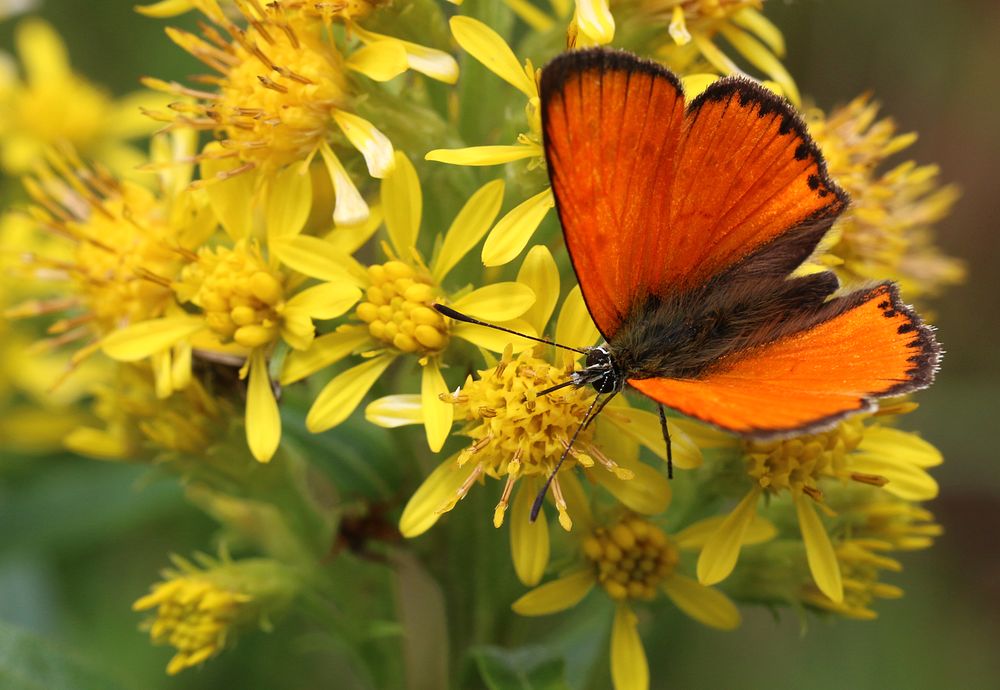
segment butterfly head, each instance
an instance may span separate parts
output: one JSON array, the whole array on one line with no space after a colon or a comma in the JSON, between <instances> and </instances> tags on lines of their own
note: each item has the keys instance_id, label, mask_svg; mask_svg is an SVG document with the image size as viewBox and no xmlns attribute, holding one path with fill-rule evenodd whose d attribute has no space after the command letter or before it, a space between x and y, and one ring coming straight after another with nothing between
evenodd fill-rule
<instances>
[{"instance_id":1,"label":"butterfly head","mask_svg":"<svg viewBox=\"0 0 1000 690\"><path fill-rule=\"evenodd\" d=\"M598 393L609 393L621 391L624 387L625 379L615 362L606 344L600 346L587 348L584 368L573 373L571 377L573 384L579 387L587 385L592 385Z\"/></svg>"}]
</instances>

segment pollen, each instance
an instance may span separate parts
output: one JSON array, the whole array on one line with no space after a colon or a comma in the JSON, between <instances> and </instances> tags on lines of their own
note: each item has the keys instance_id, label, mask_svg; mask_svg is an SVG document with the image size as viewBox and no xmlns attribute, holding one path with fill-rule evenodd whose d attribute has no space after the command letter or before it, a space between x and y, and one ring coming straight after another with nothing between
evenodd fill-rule
<instances>
[{"instance_id":1,"label":"pollen","mask_svg":"<svg viewBox=\"0 0 1000 690\"><path fill-rule=\"evenodd\" d=\"M433 309L436 291L429 274L400 261L393 260L382 264L373 265L368 268L370 283L365 298L356 309L357 318L367 324L370 335L375 339L402 352L429 355L442 351L448 343L448 330L443 316Z\"/></svg>"},{"instance_id":2,"label":"pollen","mask_svg":"<svg viewBox=\"0 0 1000 690\"><path fill-rule=\"evenodd\" d=\"M284 292L282 276L267 266L256 245L241 241L231 249L223 247L204 248L199 252L197 262L185 268L178 291L178 298L202 308L208 326L224 342L232 341L247 348L261 347L275 341L279 334L281 312L284 307Z\"/></svg>"},{"instance_id":3,"label":"pollen","mask_svg":"<svg viewBox=\"0 0 1000 690\"><path fill-rule=\"evenodd\" d=\"M584 554L593 567L597 578L611 598L619 601L629 599L651 600L657 595L660 585L674 570L678 562L678 551L662 530L646 520L631 516L623 519L609 528L601 527L594 530L583 542Z\"/></svg>"}]
</instances>

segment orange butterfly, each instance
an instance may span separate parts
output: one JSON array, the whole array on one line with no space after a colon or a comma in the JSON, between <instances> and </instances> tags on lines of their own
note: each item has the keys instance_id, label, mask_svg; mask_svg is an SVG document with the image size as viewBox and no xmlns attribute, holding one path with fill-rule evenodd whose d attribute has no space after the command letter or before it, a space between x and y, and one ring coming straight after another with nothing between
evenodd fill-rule
<instances>
[{"instance_id":1,"label":"orange butterfly","mask_svg":"<svg viewBox=\"0 0 1000 690\"><path fill-rule=\"evenodd\" d=\"M828 175L821 155L791 105L746 77L720 78L686 106L678 77L659 65L622 52L594 49L563 53L543 70L540 87L542 119L548 168L568 251L588 308L607 344L586 350L586 365L564 385L593 385L599 393L581 428L627 383L660 404L660 419L670 455L663 405L723 429L754 438L817 430L847 415L873 408L873 398L909 392L931 384L941 353L930 328L900 300L895 284L886 282L833 298L839 282L831 271L796 277L789 275L807 259L849 200ZM536 516L544 488L531 513Z\"/></svg>"}]
</instances>

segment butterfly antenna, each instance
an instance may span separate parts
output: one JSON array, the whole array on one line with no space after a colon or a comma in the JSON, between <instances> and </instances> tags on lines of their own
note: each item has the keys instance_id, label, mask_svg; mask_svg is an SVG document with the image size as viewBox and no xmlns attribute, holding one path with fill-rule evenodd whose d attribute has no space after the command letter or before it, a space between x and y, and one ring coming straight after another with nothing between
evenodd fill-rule
<instances>
[{"instance_id":1,"label":"butterfly antenna","mask_svg":"<svg viewBox=\"0 0 1000 690\"><path fill-rule=\"evenodd\" d=\"M509 333L524 338L581 354L587 354L586 350L563 345L547 339L532 336L504 327L482 321L456 311L453 309L439 303L434 303L433 308L440 313L449 318L459 321L482 326Z\"/></svg>"},{"instance_id":2,"label":"butterfly antenna","mask_svg":"<svg viewBox=\"0 0 1000 690\"><path fill-rule=\"evenodd\" d=\"M568 455L580 432L586 425L591 414L598 402L600 395L598 395L590 405L583 419L574 432L555 466L547 478L543 486L538 493L532 505L529 518L529 522L535 522L540 511L548 490L556 475Z\"/></svg>"},{"instance_id":3,"label":"butterfly antenna","mask_svg":"<svg viewBox=\"0 0 1000 690\"><path fill-rule=\"evenodd\" d=\"M575 381L572 378L549 387L535 394L537 397L541 397L553 392L571 385L575 385Z\"/></svg>"},{"instance_id":4,"label":"butterfly antenna","mask_svg":"<svg viewBox=\"0 0 1000 690\"><path fill-rule=\"evenodd\" d=\"M663 405L658 405L660 423L663 436L666 445L668 478L673 479L672 446L671 438L669 434L666 417Z\"/></svg>"}]
</instances>

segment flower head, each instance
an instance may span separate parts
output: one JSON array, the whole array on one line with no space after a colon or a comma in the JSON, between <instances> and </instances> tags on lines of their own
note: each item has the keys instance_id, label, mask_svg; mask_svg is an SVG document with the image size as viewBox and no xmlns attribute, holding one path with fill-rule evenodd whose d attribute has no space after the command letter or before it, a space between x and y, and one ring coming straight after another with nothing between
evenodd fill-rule
<instances>
[{"instance_id":1,"label":"flower head","mask_svg":"<svg viewBox=\"0 0 1000 690\"><path fill-rule=\"evenodd\" d=\"M174 675L187 668L199 665L222 651L239 630L254 626L269 627L268 617L286 610L299 586L291 572L277 561L266 559L231 560L225 555L217 561L199 553L196 557L197 564L176 556L172 557L174 568L163 571L163 581L153 586L151 593L134 602L132 610L143 611L155 609L155 614L144 624L154 644L169 644L177 650L167 666L167 674Z\"/></svg>"},{"instance_id":2,"label":"flower head","mask_svg":"<svg viewBox=\"0 0 1000 690\"><path fill-rule=\"evenodd\" d=\"M769 441L731 441L740 451L741 462L752 487L706 543L698 562L698 578L704 583L718 583L730 574L739 556L741 535L755 515L761 494L789 496L793 504L813 577L820 590L834 602L842 601L844 594L841 572L828 531L816 508L835 514L824 502L824 486L838 487L852 482L881 489L891 495L907 500L928 500L937 495L937 485L926 469L941 463L940 452L918 436L874 422L880 416L906 412L914 408L904 403L887 403L874 415L858 415L841 422L828 431Z\"/></svg>"}]
</instances>

